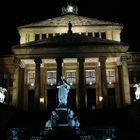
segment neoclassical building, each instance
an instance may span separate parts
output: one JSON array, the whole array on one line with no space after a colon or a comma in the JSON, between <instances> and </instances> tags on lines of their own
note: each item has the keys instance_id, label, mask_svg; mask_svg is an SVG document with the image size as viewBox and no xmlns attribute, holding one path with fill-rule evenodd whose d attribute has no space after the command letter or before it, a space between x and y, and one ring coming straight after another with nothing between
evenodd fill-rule
<instances>
[{"instance_id":1,"label":"neoclassical building","mask_svg":"<svg viewBox=\"0 0 140 140\"><path fill-rule=\"evenodd\" d=\"M120 34L123 28L121 24L87 17L79 16L77 6L67 5L67 8L63 7L61 16L21 26L17 28L20 36L20 44L11 47L13 54L0 56L0 86L5 87L8 91L6 95L6 102L20 109L25 110L39 109L41 110L54 109L58 104L57 90L56 86L62 74L71 86L68 99L68 106L73 109L87 109L91 110L105 108L119 108L124 107L132 103L135 99L134 89L133 85L140 82L140 52L129 52L129 44L122 42Z\"/></svg>"}]
</instances>

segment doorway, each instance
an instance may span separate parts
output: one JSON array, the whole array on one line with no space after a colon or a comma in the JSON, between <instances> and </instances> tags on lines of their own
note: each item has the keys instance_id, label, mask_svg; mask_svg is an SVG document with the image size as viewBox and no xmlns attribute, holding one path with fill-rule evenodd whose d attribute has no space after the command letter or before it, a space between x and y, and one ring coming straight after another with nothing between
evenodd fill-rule
<instances>
[{"instance_id":1,"label":"doorway","mask_svg":"<svg viewBox=\"0 0 140 140\"><path fill-rule=\"evenodd\" d=\"M48 110L54 110L55 108L56 106L57 108L58 103L58 99L57 90L55 89L48 89L47 94L48 92L48 97L47 95L48 99L47 101L48 105Z\"/></svg>"},{"instance_id":2,"label":"doorway","mask_svg":"<svg viewBox=\"0 0 140 140\"><path fill-rule=\"evenodd\" d=\"M92 88L87 88L87 108L88 110L92 110L96 109L96 89Z\"/></svg>"},{"instance_id":3,"label":"doorway","mask_svg":"<svg viewBox=\"0 0 140 140\"><path fill-rule=\"evenodd\" d=\"M108 88L108 107L111 108L116 108L115 94L115 88Z\"/></svg>"},{"instance_id":4,"label":"doorway","mask_svg":"<svg viewBox=\"0 0 140 140\"><path fill-rule=\"evenodd\" d=\"M34 109L34 97L35 93L34 90L28 90L28 110L30 110L30 111Z\"/></svg>"},{"instance_id":5,"label":"doorway","mask_svg":"<svg viewBox=\"0 0 140 140\"><path fill-rule=\"evenodd\" d=\"M76 89L70 89L70 91L68 97L68 103L67 103L69 108L73 110L76 110Z\"/></svg>"}]
</instances>

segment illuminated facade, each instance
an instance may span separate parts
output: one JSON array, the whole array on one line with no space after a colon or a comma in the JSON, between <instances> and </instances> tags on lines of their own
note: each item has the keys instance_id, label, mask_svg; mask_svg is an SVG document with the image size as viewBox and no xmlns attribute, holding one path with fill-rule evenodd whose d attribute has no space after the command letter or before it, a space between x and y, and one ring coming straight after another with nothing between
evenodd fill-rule
<instances>
[{"instance_id":1,"label":"illuminated facade","mask_svg":"<svg viewBox=\"0 0 140 140\"><path fill-rule=\"evenodd\" d=\"M71 88L68 100L68 106L74 109L88 109L90 110L104 108L120 108L130 104L134 99L134 89L133 85L140 82L140 53L130 52L128 51L129 45L125 43L121 42L120 34L123 28L121 24L80 16L79 17L77 7L72 7L72 5L68 5L68 7L62 7L62 16L22 26L17 28L20 35L20 45L12 47L13 55L7 56L1 56L0 63L0 84L8 90L6 102L20 109L27 110L36 108L44 110L49 109L54 109L58 104L56 84L62 74L71 86ZM72 25L70 33L68 24L70 20Z\"/></svg>"}]
</instances>

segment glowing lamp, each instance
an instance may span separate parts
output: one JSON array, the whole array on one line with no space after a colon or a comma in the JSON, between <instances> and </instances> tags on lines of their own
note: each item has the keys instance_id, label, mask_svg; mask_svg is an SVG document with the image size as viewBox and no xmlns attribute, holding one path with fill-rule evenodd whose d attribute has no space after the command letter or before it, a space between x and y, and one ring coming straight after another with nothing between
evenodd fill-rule
<instances>
[{"instance_id":1,"label":"glowing lamp","mask_svg":"<svg viewBox=\"0 0 140 140\"><path fill-rule=\"evenodd\" d=\"M44 103L44 97L40 97L40 103Z\"/></svg>"},{"instance_id":2,"label":"glowing lamp","mask_svg":"<svg viewBox=\"0 0 140 140\"><path fill-rule=\"evenodd\" d=\"M103 98L102 96L99 96L99 100L100 102L104 99Z\"/></svg>"}]
</instances>

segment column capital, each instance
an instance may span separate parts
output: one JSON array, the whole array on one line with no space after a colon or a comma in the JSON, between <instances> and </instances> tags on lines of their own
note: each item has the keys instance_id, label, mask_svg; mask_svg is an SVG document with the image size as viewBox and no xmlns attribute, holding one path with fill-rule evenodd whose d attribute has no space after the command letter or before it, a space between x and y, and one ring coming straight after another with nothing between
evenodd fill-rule
<instances>
[{"instance_id":1,"label":"column capital","mask_svg":"<svg viewBox=\"0 0 140 140\"><path fill-rule=\"evenodd\" d=\"M41 64L42 62L41 58L37 57L34 59L35 64L36 63Z\"/></svg>"},{"instance_id":2,"label":"column capital","mask_svg":"<svg viewBox=\"0 0 140 140\"><path fill-rule=\"evenodd\" d=\"M63 58L56 58L55 61L56 59L56 63L63 63Z\"/></svg>"},{"instance_id":3,"label":"column capital","mask_svg":"<svg viewBox=\"0 0 140 140\"><path fill-rule=\"evenodd\" d=\"M104 63L107 59L107 57L105 56L100 56L99 58L99 62L103 62L104 60Z\"/></svg>"},{"instance_id":4,"label":"column capital","mask_svg":"<svg viewBox=\"0 0 140 140\"><path fill-rule=\"evenodd\" d=\"M77 60L79 63L82 62L84 63L85 62L85 58L80 57L78 58L77 59Z\"/></svg>"},{"instance_id":5,"label":"column capital","mask_svg":"<svg viewBox=\"0 0 140 140\"><path fill-rule=\"evenodd\" d=\"M127 62L127 56L121 56L120 60L122 61L120 62Z\"/></svg>"},{"instance_id":6,"label":"column capital","mask_svg":"<svg viewBox=\"0 0 140 140\"><path fill-rule=\"evenodd\" d=\"M21 68L25 68L25 64L18 58L15 58L14 61L15 65L16 64Z\"/></svg>"}]
</instances>

